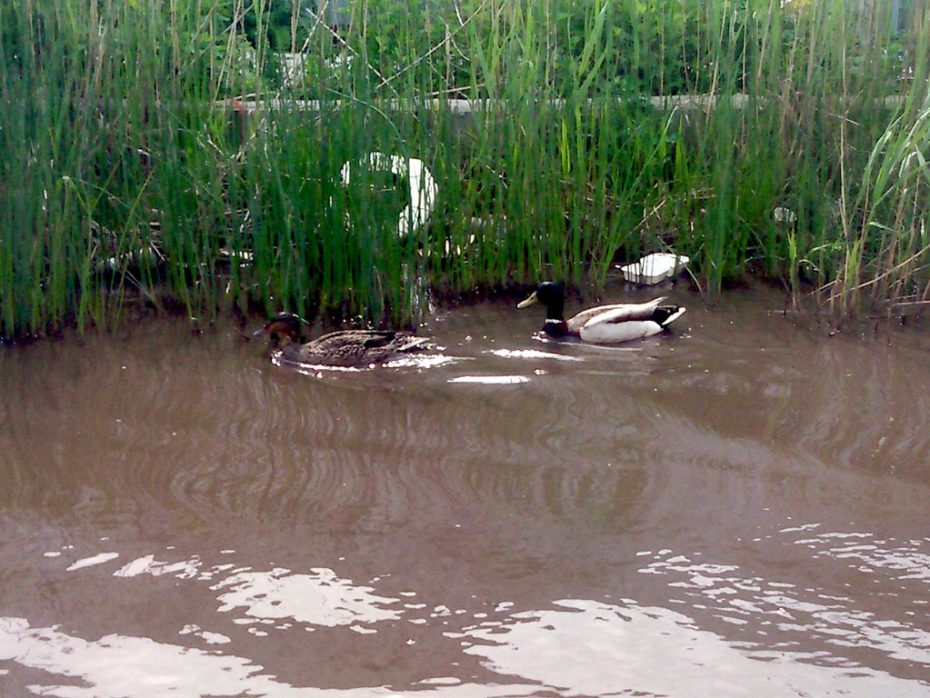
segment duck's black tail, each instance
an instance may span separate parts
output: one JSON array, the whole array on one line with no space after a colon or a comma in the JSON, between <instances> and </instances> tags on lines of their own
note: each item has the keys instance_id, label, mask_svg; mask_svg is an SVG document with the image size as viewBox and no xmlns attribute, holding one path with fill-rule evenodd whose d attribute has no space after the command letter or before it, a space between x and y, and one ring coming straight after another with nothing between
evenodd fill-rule
<instances>
[{"instance_id":1,"label":"duck's black tail","mask_svg":"<svg viewBox=\"0 0 930 698\"><path fill-rule=\"evenodd\" d=\"M669 305L659 307L654 311L651 319L663 327L667 327L673 321L686 312L686 308L682 306Z\"/></svg>"}]
</instances>

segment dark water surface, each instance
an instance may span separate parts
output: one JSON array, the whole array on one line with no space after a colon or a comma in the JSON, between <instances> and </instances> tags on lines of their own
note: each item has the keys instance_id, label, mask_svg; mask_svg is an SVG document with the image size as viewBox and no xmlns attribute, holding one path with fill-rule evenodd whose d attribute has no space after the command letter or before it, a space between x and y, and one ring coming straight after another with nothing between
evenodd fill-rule
<instances>
[{"instance_id":1,"label":"dark water surface","mask_svg":"<svg viewBox=\"0 0 930 698\"><path fill-rule=\"evenodd\" d=\"M612 349L544 343L531 337L542 318L502 302L438 313L427 327L458 361L429 367L306 376L271 364L258 345L243 342L231 327L193 338L184 321L156 321L116 336L90 336L0 352L0 694L83 697L395 695L478 696L930 696L930 337L909 331L862 337L811 332L776 313L783 301L775 295L732 293L711 307L680 291L672 295L691 306L675 333Z\"/></svg>"}]
</instances>

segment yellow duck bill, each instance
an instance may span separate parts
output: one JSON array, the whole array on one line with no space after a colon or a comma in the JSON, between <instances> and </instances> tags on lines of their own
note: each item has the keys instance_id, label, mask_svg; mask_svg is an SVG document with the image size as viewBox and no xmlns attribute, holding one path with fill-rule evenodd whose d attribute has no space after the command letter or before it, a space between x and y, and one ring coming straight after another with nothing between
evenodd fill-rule
<instances>
[{"instance_id":1,"label":"yellow duck bill","mask_svg":"<svg viewBox=\"0 0 930 698\"><path fill-rule=\"evenodd\" d=\"M517 304L517 309L522 309L531 306L539 301L535 290L529 297L522 301Z\"/></svg>"}]
</instances>

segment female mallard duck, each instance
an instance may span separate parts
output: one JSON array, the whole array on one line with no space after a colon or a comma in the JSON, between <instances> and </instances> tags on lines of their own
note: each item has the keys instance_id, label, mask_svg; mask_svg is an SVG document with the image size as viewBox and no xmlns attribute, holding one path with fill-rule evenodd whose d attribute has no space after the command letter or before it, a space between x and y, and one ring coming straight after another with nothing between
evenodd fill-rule
<instances>
[{"instance_id":1,"label":"female mallard duck","mask_svg":"<svg viewBox=\"0 0 930 698\"><path fill-rule=\"evenodd\" d=\"M665 299L661 297L642 304L622 304L606 305L587 309L565 321L564 313L565 290L560 282L542 282L527 299L518 304L517 308L524 308L538 302L546 306L546 319L542 331L554 338L577 337L584 341L599 344L619 343L650 336L660 333L673 321L685 312L685 307L673 305L660 305Z\"/></svg>"},{"instance_id":2,"label":"female mallard duck","mask_svg":"<svg viewBox=\"0 0 930 698\"><path fill-rule=\"evenodd\" d=\"M264 325L254 332L253 337L268 333L274 338L283 338L286 343L281 347L280 359L287 363L305 365L351 367L359 367L385 363L412 353L425 351L432 348L428 338L418 337L409 332L400 331L356 330L335 331L308 342L301 344L301 326L303 321L295 314L281 313L272 318Z\"/></svg>"}]
</instances>

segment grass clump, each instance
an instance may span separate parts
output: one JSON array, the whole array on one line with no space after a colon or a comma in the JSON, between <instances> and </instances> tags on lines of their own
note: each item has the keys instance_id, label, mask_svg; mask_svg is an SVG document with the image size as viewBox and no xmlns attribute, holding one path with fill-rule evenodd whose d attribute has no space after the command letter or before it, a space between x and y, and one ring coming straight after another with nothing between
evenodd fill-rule
<instances>
[{"instance_id":1,"label":"grass clump","mask_svg":"<svg viewBox=\"0 0 930 698\"><path fill-rule=\"evenodd\" d=\"M94 0L13 0L0 8L0 335L8 337L73 322L112 324L131 300L177 304L192 315L211 314L226 303L401 323L417 320L425 287L450 292L532 283L541 275L602 284L613 263L669 247L690 256L701 285L714 291L751 270L785 280L796 294L812 289L841 311L877 302L920 304L930 300L928 210L930 111L928 84L930 13L922 5L835 1L722 0L711 4L663 0L480 0L374 3L356 0L337 5L295 0ZM422 160L439 188L428 223L396 235L398 216L412 202L408 176L372 167L371 152Z\"/></svg>"}]
</instances>

